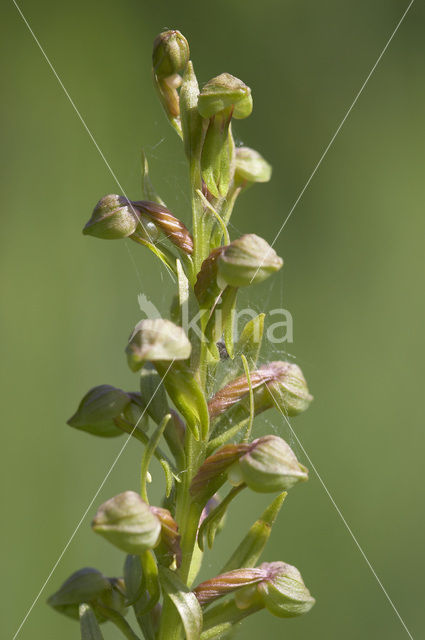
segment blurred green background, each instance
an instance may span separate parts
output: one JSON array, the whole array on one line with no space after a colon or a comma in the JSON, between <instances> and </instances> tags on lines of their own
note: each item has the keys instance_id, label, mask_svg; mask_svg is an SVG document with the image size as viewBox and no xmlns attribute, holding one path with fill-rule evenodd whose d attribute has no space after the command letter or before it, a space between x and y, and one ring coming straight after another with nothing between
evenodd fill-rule
<instances>
[{"instance_id":1,"label":"blurred green background","mask_svg":"<svg viewBox=\"0 0 425 640\"><path fill-rule=\"evenodd\" d=\"M425 86L424 5L416 1L275 245L286 261L282 274L253 291L251 300L259 310L283 305L294 317L294 343L283 346L303 368L316 400L309 411L292 425L412 634L420 638L425 563L422 470L424 455L424 384ZM1 637L11 639L115 458L124 440L99 441L64 425L84 393L93 385L107 383L130 389L137 386L122 354L129 331L140 318L136 296L142 291L165 313L173 286L168 276L143 249L130 242L104 243L81 235L81 229L99 197L119 189L11 1L4 2L0 46L3 59L1 211L2 460L1 464L2 524ZM163 28L180 28L188 38L200 83L226 70L241 78L253 88L254 114L236 126L237 139L260 150L275 168L272 183L255 187L237 203L231 232L257 232L271 242L407 6L406 0L290 0L179 2L21 0L21 8L129 197L140 198L140 150L145 147L155 183L174 212L189 222L185 164L178 139L163 116L150 81L151 40ZM296 564L318 602L305 618L281 621L263 613L252 618L239 634L241 638L400 639L408 637L313 471L310 482L290 493L264 558ZM97 504L123 490L138 487L139 446L133 442L122 455L18 636L23 639L79 638L78 626L47 608L45 598L75 569L92 564L112 576L121 573L121 554L90 532L90 521ZM268 500L250 495L239 499L217 544L216 560L208 554L204 576L211 576ZM272 430L288 438L302 461L306 460L277 413L271 413L257 426L257 434ZM104 627L107 640L117 635ZM272 350L265 357L284 357Z\"/></svg>"}]
</instances>

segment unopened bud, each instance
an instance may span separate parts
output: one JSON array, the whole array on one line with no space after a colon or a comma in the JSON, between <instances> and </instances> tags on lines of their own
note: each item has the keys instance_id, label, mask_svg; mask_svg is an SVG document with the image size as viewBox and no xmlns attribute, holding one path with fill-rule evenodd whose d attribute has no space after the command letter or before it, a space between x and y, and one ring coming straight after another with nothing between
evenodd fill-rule
<instances>
[{"instance_id":1,"label":"unopened bud","mask_svg":"<svg viewBox=\"0 0 425 640\"><path fill-rule=\"evenodd\" d=\"M118 548L128 553L140 555L143 551L154 548L158 542L161 531L161 522L152 512L148 504L142 500L139 494L132 491L126 491L105 502L99 509L92 523L93 530L101 535Z\"/></svg>"},{"instance_id":2,"label":"unopened bud","mask_svg":"<svg viewBox=\"0 0 425 640\"><path fill-rule=\"evenodd\" d=\"M287 443L280 437L270 435L254 440L249 446L249 450L239 458L237 465L240 471L242 481L250 488L257 492L264 493L288 490L299 481L304 481L308 479L308 470L299 463L294 453Z\"/></svg>"},{"instance_id":3,"label":"unopened bud","mask_svg":"<svg viewBox=\"0 0 425 640\"><path fill-rule=\"evenodd\" d=\"M84 568L71 575L53 595L49 597L48 604L57 611L73 618L78 619L78 608L81 603L86 603L97 604L119 612L124 612L125 607L124 605L123 584L121 587L119 579L108 578L94 568ZM100 622L103 620L102 616L98 616Z\"/></svg>"},{"instance_id":4,"label":"unopened bud","mask_svg":"<svg viewBox=\"0 0 425 640\"><path fill-rule=\"evenodd\" d=\"M260 412L266 409L276 406L288 416L294 416L306 410L312 402L313 398L309 392L306 381L299 366L293 363L276 361L262 367L258 370L268 378L266 384L259 388L255 395L255 400L256 412Z\"/></svg>"},{"instance_id":5,"label":"unopened bud","mask_svg":"<svg viewBox=\"0 0 425 640\"><path fill-rule=\"evenodd\" d=\"M259 182L267 182L271 179L272 167L256 150L246 147L237 147L236 152L235 179L241 182L246 182L250 183Z\"/></svg>"},{"instance_id":6,"label":"unopened bud","mask_svg":"<svg viewBox=\"0 0 425 640\"><path fill-rule=\"evenodd\" d=\"M84 396L76 412L67 422L71 426L77 429L82 430L101 437L114 437L122 434L122 431L114 424L114 418L118 417L131 403L131 397L122 390L109 385L100 385L92 389Z\"/></svg>"},{"instance_id":7,"label":"unopened bud","mask_svg":"<svg viewBox=\"0 0 425 640\"><path fill-rule=\"evenodd\" d=\"M210 118L221 112L230 111L233 117L241 119L249 116L252 111L252 98L250 88L237 78L228 73L224 73L208 81L200 93L198 101L198 110L202 117L206 118Z\"/></svg>"},{"instance_id":8,"label":"unopened bud","mask_svg":"<svg viewBox=\"0 0 425 640\"><path fill-rule=\"evenodd\" d=\"M137 217L129 201L124 197L112 194L104 197L99 201L93 211L91 218L86 224L83 230L83 234L90 235L103 239L118 239L127 237L134 233L138 224Z\"/></svg>"},{"instance_id":9,"label":"unopened bud","mask_svg":"<svg viewBox=\"0 0 425 640\"><path fill-rule=\"evenodd\" d=\"M188 43L185 37L177 30L170 30L160 33L154 40L152 57L153 61L153 69L155 74L160 78L170 76L183 71L190 57L190 52Z\"/></svg>"},{"instance_id":10,"label":"unopened bud","mask_svg":"<svg viewBox=\"0 0 425 640\"><path fill-rule=\"evenodd\" d=\"M301 575L297 568L282 562L273 562L271 563L262 563L259 568L268 572L268 578L257 585L258 592L266 609L275 616L282 617L293 617L308 613L315 603L315 599L311 595L304 583Z\"/></svg>"},{"instance_id":11,"label":"unopened bud","mask_svg":"<svg viewBox=\"0 0 425 640\"><path fill-rule=\"evenodd\" d=\"M78 604L84 602L90 602L112 588L106 577L96 569L87 567L74 572L48 600L48 603L53 607L58 607L64 605Z\"/></svg>"},{"instance_id":12,"label":"unopened bud","mask_svg":"<svg viewBox=\"0 0 425 640\"><path fill-rule=\"evenodd\" d=\"M250 373L251 386L254 394L254 409L256 415L275 406L289 416L294 416L306 410L313 399L308 390L307 384L300 368L296 364L282 361L273 361ZM231 407L242 401L241 407L242 413L248 411L247 403L249 391L249 383L247 377L243 375L230 382L217 392L208 403L210 417L215 418Z\"/></svg>"},{"instance_id":13,"label":"unopened bud","mask_svg":"<svg viewBox=\"0 0 425 640\"><path fill-rule=\"evenodd\" d=\"M139 322L135 328L126 349L129 366L135 372L142 367L145 362L185 360L190 356L191 350L191 345L183 329L177 325L168 320L167 319L146 319Z\"/></svg>"},{"instance_id":14,"label":"unopened bud","mask_svg":"<svg viewBox=\"0 0 425 640\"><path fill-rule=\"evenodd\" d=\"M233 380L223 387L212 397L208 403L210 418L215 418L223 413L228 409L246 398L249 394L250 384L245 374ZM261 367L259 370L250 373L250 379L251 387L255 394L259 387L270 381L275 373L267 371L263 371Z\"/></svg>"},{"instance_id":15,"label":"unopened bud","mask_svg":"<svg viewBox=\"0 0 425 640\"><path fill-rule=\"evenodd\" d=\"M142 428L146 426L146 421L143 421L143 417L148 417L146 414L146 406L142 399L141 394L136 392L129 392L128 395L130 399L130 404L124 409L123 414L126 421L131 425L136 425L137 423L138 428Z\"/></svg>"},{"instance_id":16,"label":"unopened bud","mask_svg":"<svg viewBox=\"0 0 425 640\"><path fill-rule=\"evenodd\" d=\"M283 261L269 244L265 240L254 234L246 234L235 240L225 247L218 260L218 278L228 285L236 287L246 286L263 281L282 267Z\"/></svg>"}]
</instances>

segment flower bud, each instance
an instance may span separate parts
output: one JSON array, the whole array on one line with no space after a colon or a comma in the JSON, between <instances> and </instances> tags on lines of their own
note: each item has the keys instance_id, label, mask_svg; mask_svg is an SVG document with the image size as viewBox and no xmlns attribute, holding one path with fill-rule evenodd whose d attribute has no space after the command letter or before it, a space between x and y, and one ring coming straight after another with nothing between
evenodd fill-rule
<instances>
[{"instance_id":1,"label":"flower bud","mask_svg":"<svg viewBox=\"0 0 425 640\"><path fill-rule=\"evenodd\" d=\"M234 117L240 119L248 117L252 111L252 98L250 88L240 80L228 73L224 73L208 81L199 94L198 105L198 110L202 117L206 118L210 118L219 113L229 110Z\"/></svg>"},{"instance_id":2,"label":"flower bud","mask_svg":"<svg viewBox=\"0 0 425 640\"><path fill-rule=\"evenodd\" d=\"M268 574L268 578L257 585L257 589L265 607L272 614L279 617L293 617L301 615L308 612L313 607L315 600L311 595L304 583L300 573L294 566L281 562L274 562L270 563L264 563L260 565L259 569L266 570Z\"/></svg>"},{"instance_id":3,"label":"flower bud","mask_svg":"<svg viewBox=\"0 0 425 640\"><path fill-rule=\"evenodd\" d=\"M71 426L77 429L85 431L101 437L114 437L122 434L122 431L114 424L114 418L118 417L131 403L131 397L122 390L109 385L101 385L91 389L83 398L76 413L66 422Z\"/></svg>"},{"instance_id":4,"label":"flower bud","mask_svg":"<svg viewBox=\"0 0 425 640\"><path fill-rule=\"evenodd\" d=\"M251 383L254 394L255 415L275 406L289 416L294 416L307 409L313 398L309 393L306 381L299 366L290 362L275 361L265 365L250 373ZM230 382L221 389L210 399L208 406L210 418L215 418L237 403L241 403L241 413L249 414L248 402L249 386L247 378L244 374Z\"/></svg>"},{"instance_id":5,"label":"flower bud","mask_svg":"<svg viewBox=\"0 0 425 640\"><path fill-rule=\"evenodd\" d=\"M96 569L87 567L74 572L49 599L48 602L53 607L70 604L78 604L82 602L90 602L112 588L106 577Z\"/></svg>"},{"instance_id":6,"label":"flower bud","mask_svg":"<svg viewBox=\"0 0 425 640\"><path fill-rule=\"evenodd\" d=\"M272 171L271 165L255 150L247 147L237 147L236 152L235 180L242 182L254 183L255 182L267 182L270 180Z\"/></svg>"},{"instance_id":7,"label":"flower bud","mask_svg":"<svg viewBox=\"0 0 425 640\"><path fill-rule=\"evenodd\" d=\"M126 593L125 584L123 578L107 578L112 588L112 589L104 594L99 600L99 604L109 609L116 611L122 615L126 615Z\"/></svg>"},{"instance_id":8,"label":"flower bud","mask_svg":"<svg viewBox=\"0 0 425 640\"><path fill-rule=\"evenodd\" d=\"M100 605L120 612L124 612L124 597L117 584L120 580L107 578L101 573L95 569L91 568L84 568L71 575L53 595L49 597L48 604L57 611L73 618L78 619L78 608L81 603L91 603ZM103 617L99 616L99 621L103 621Z\"/></svg>"},{"instance_id":9,"label":"flower bud","mask_svg":"<svg viewBox=\"0 0 425 640\"><path fill-rule=\"evenodd\" d=\"M276 361L262 367L258 370L265 375L268 379L265 385L255 392L255 398L256 414L266 409L276 406L288 416L294 416L306 410L309 406L313 399L308 390L307 383L299 366L293 363Z\"/></svg>"},{"instance_id":10,"label":"flower bud","mask_svg":"<svg viewBox=\"0 0 425 640\"><path fill-rule=\"evenodd\" d=\"M170 30L160 33L154 40L152 57L153 61L153 69L155 74L160 78L170 76L183 71L189 61L190 53L188 42L184 36L177 30Z\"/></svg>"},{"instance_id":11,"label":"flower bud","mask_svg":"<svg viewBox=\"0 0 425 640\"><path fill-rule=\"evenodd\" d=\"M239 458L238 464L243 482L254 491L264 493L288 490L299 481L308 479L308 470L300 464L289 445L280 437L269 435L255 440L251 443L247 452Z\"/></svg>"},{"instance_id":12,"label":"flower bud","mask_svg":"<svg viewBox=\"0 0 425 640\"><path fill-rule=\"evenodd\" d=\"M251 284L260 282L264 280L282 267L283 261L269 244L265 240L254 234L246 234L235 240L225 247L218 260L218 278L228 285L236 287L247 286Z\"/></svg>"},{"instance_id":13,"label":"flower bud","mask_svg":"<svg viewBox=\"0 0 425 640\"><path fill-rule=\"evenodd\" d=\"M140 369L146 361L164 361L185 360L190 356L191 350L191 345L183 329L170 321L165 319L157 318L159 319L146 319L139 322L135 328L126 349L129 367L134 371Z\"/></svg>"},{"instance_id":14,"label":"flower bud","mask_svg":"<svg viewBox=\"0 0 425 640\"><path fill-rule=\"evenodd\" d=\"M154 548L158 542L161 531L161 522L152 512L148 504L142 500L139 494L132 491L127 491L112 498L99 507L92 524L93 530L101 535L114 545L127 553L140 555L143 551Z\"/></svg>"},{"instance_id":15,"label":"flower bud","mask_svg":"<svg viewBox=\"0 0 425 640\"><path fill-rule=\"evenodd\" d=\"M86 224L83 230L83 234L90 235L103 239L118 239L127 237L134 233L139 222L130 202L124 197L112 194L104 197L99 201L93 211L91 218Z\"/></svg>"},{"instance_id":16,"label":"flower bud","mask_svg":"<svg viewBox=\"0 0 425 640\"><path fill-rule=\"evenodd\" d=\"M144 402L140 393L134 392L129 392L128 395L130 399L130 404L124 409L123 414L126 421L131 425L136 425L137 423L138 428L143 428L148 426L146 424L148 417L146 410L146 406Z\"/></svg>"}]
</instances>

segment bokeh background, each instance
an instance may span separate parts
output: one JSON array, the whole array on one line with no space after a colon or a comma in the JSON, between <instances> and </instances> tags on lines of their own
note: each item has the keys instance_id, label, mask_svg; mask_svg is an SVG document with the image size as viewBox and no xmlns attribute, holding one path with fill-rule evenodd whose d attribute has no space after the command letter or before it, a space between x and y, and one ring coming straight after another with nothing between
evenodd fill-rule
<instances>
[{"instance_id":1,"label":"bokeh background","mask_svg":"<svg viewBox=\"0 0 425 640\"><path fill-rule=\"evenodd\" d=\"M260 310L283 305L294 317L294 343L283 347L303 368L316 399L309 412L293 421L294 429L415 639L423 632L424 535L423 484L424 436L424 382L425 88L424 5L416 1L275 245L286 264L281 275L252 291L251 301ZM136 296L143 291L165 314L173 283L152 257L130 242L102 242L82 236L80 231L100 195L120 191L11 1L4 2L0 47L3 59L1 208L2 396L1 483L1 637L11 639L114 459L124 440L100 441L64 425L85 391L103 382L135 390L137 381L127 368L123 351L130 329L141 318ZM207 2L86 1L21 0L20 6L126 193L140 198L140 148L145 147L154 181L172 210L189 223L185 165L179 141L163 116L150 81L151 40L163 28L180 28L188 38L200 82L227 70L252 86L255 109L252 117L236 125L237 139L258 149L275 166L272 183L255 187L239 201L233 217L232 235L250 230L272 240L406 8L408 0L240 0ZM336 639L381 638L397 640L408 636L313 471L309 483L290 492L264 558L284 560L299 567L318 604L305 618L281 621L263 613L250 619L239 635L244 638ZM73 570L91 564L111 575L120 574L122 555L89 531L93 505L18 636L23 639L79 638L78 625L47 608L45 599ZM212 575L265 505L268 497L242 496L228 518L227 533L218 537L215 559L209 554L203 576ZM94 505L129 487L137 490L140 453L137 443L130 443L114 469ZM302 461L306 459L278 415L270 413L257 427L257 434L272 430L289 439ZM105 627L105 639L116 638L116 632ZM157 486L161 487L160 470L153 467ZM263 357L283 357L272 350Z\"/></svg>"}]
</instances>

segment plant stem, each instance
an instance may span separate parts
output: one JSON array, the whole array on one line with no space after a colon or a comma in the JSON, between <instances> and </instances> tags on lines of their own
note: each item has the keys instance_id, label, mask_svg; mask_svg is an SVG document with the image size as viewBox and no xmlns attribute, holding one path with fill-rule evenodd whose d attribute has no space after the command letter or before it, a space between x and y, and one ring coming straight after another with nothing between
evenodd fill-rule
<instances>
[{"instance_id":1,"label":"plant stem","mask_svg":"<svg viewBox=\"0 0 425 640\"><path fill-rule=\"evenodd\" d=\"M115 611L106 607L103 607L99 605L96 605L95 609L102 615L107 619L111 621L122 633L128 640L140 640L139 636L135 633L131 627L123 617L122 615Z\"/></svg>"},{"instance_id":2,"label":"plant stem","mask_svg":"<svg viewBox=\"0 0 425 640\"><path fill-rule=\"evenodd\" d=\"M204 614L204 631L206 631L224 623L230 623L234 624L240 621L246 617L262 609L262 605L254 605L245 609L239 609L233 599L225 603L221 603L210 609Z\"/></svg>"},{"instance_id":3,"label":"plant stem","mask_svg":"<svg viewBox=\"0 0 425 640\"><path fill-rule=\"evenodd\" d=\"M121 429L126 433L133 436L145 445L146 445L150 442L150 438L145 434L145 432L131 424L125 420L121 418L115 418L114 423ZM153 454L160 462L164 460L170 467L173 473L177 473L175 466L168 456L161 448L157 446Z\"/></svg>"},{"instance_id":4,"label":"plant stem","mask_svg":"<svg viewBox=\"0 0 425 640\"><path fill-rule=\"evenodd\" d=\"M149 465L152 455L154 455L157 449L159 441L167 424L171 418L171 414L167 414L163 419L161 423L157 428L149 440L142 458L141 471L141 497L149 504L147 493L146 485Z\"/></svg>"},{"instance_id":5,"label":"plant stem","mask_svg":"<svg viewBox=\"0 0 425 640\"><path fill-rule=\"evenodd\" d=\"M191 566L202 507L192 500L190 493L190 485L193 477L205 457L205 444L201 441L196 441L190 431L187 429L185 450L186 454L186 468L182 476L182 483L176 487L176 520L178 524L181 538L182 561L179 571L179 576L183 582L187 584ZM165 598L161 618L158 640L181 640L182 629L179 615L173 603L169 598Z\"/></svg>"}]
</instances>

